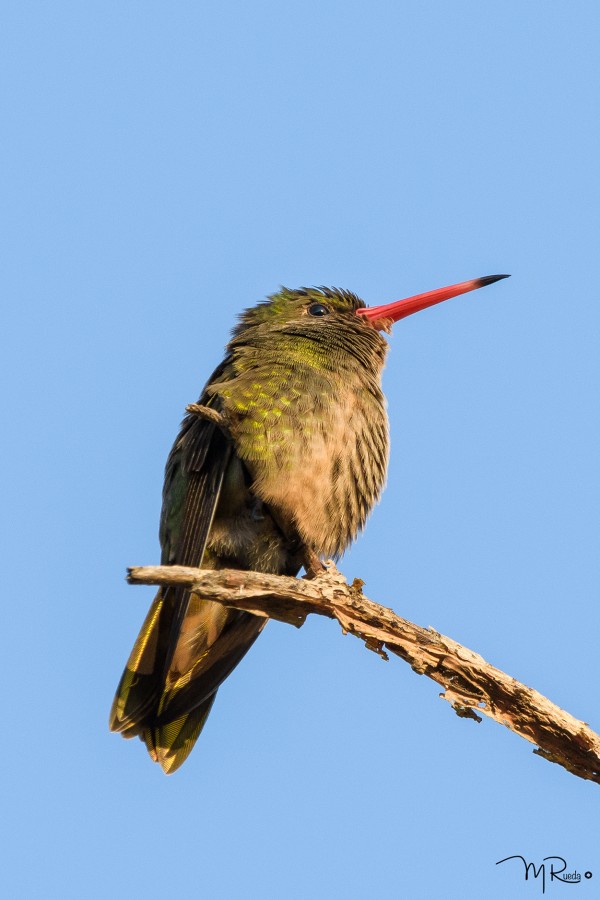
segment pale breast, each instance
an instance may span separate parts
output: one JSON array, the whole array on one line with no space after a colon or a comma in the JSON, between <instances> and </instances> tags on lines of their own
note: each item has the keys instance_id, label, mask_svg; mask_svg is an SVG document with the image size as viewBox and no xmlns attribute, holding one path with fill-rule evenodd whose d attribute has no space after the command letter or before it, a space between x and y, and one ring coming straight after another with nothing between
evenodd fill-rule
<instances>
[{"instance_id":1,"label":"pale breast","mask_svg":"<svg viewBox=\"0 0 600 900\"><path fill-rule=\"evenodd\" d=\"M330 395L325 408L321 396L316 396L313 403L303 396L302 413L296 416L291 409L278 423L264 428L260 445L269 449L266 455L259 453L246 463L254 479L253 490L286 521L293 523L303 540L322 556L339 556L363 526L384 485L388 458L388 429L383 397L380 390L367 390L362 386L338 388L334 400Z\"/></svg>"}]
</instances>

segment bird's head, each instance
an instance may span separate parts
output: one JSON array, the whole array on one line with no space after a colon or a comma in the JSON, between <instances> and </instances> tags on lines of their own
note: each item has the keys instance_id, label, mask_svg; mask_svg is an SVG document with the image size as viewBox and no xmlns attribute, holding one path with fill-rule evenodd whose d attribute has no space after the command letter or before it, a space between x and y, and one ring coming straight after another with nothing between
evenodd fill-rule
<instances>
[{"instance_id":1,"label":"bird's head","mask_svg":"<svg viewBox=\"0 0 600 900\"><path fill-rule=\"evenodd\" d=\"M264 354L270 351L297 355L321 367L335 369L357 359L370 370L380 371L388 345L379 332L389 332L394 323L407 316L457 295L483 287L508 276L494 275L467 281L375 307L367 307L363 300L351 292L335 288L303 288L292 290L285 288L243 313L229 345L230 351L238 352L245 347L252 347Z\"/></svg>"},{"instance_id":2,"label":"bird's head","mask_svg":"<svg viewBox=\"0 0 600 900\"><path fill-rule=\"evenodd\" d=\"M320 330L346 327L355 332L366 327L388 332L394 323L414 313L451 298L493 283L508 276L503 274L479 278L437 289L379 306L369 307L356 295L348 291L335 288L303 288L292 290L285 288L242 314L240 323L234 331L234 337L241 336L248 328L257 329L263 332L301 333L307 335L317 335Z\"/></svg>"}]
</instances>

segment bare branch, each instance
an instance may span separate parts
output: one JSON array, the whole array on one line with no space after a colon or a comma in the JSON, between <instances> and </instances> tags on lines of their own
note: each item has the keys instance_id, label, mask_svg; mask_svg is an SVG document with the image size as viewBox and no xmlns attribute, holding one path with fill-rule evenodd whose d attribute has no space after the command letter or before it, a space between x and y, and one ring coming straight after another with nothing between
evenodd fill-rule
<instances>
[{"instance_id":1,"label":"bare branch","mask_svg":"<svg viewBox=\"0 0 600 900\"><path fill-rule=\"evenodd\" d=\"M215 424L225 431L226 429L225 417L218 411L209 407L194 403L186 406L186 412L190 413Z\"/></svg>"},{"instance_id":2,"label":"bare branch","mask_svg":"<svg viewBox=\"0 0 600 900\"><path fill-rule=\"evenodd\" d=\"M426 674L445 689L440 696L451 704L458 715L481 721L480 714L488 716L537 746L535 753L580 777L600 784L600 737L585 723L573 717L536 691L522 684L488 663L479 655L431 629L425 629L397 616L393 611L372 602L362 594L363 581L357 580L350 586L334 567L324 575L308 580L237 570L206 570L175 566L129 568L128 579L131 584L176 584L189 586L198 596L261 616L273 618L300 627L310 613L336 619L344 631L362 639L367 647L387 659L386 650L405 659L417 674Z\"/></svg>"}]
</instances>

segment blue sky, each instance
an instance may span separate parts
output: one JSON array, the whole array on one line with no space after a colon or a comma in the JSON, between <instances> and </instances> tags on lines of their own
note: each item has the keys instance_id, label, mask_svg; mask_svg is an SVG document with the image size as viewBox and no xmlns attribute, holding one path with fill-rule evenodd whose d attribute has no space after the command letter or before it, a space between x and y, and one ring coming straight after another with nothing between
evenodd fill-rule
<instances>
[{"instance_id":1,"label":"blue sky","mask_svg":"<svg viewBox=\"0 0 600 900\"><path fill-rule=\"evenodd\" d=\"M597 64L600 16L597 3L361 2L29 2L5 2L0 13L2 266L5 457L5 721L3 895L18 898L164 895L219 898L530 897L542 888L496 860L519 853L536 862L554 853L595 877L573 888L551 884L545 893L598 896L598 788L534 756L531 746L494 723L459 720L437 696L439 689L398 660L384 663L327 620L309 620L301 631L273 622L221 691L203 736L182 771L167 779L140 746L108 733L106 724L113 691L153 592L124 584L125 566L158 562L157 529L164 462L183 412L219 360L238 312L283 285L339 284L375 304L480 275L511 271L512 279L401 321L393 333L385 380L393 442L388 487L365 532L340 564L347 577L362 577L368 596L452 637L599 729L597 673L600 504L598 400L600 314L597 266L600 187Z\"/></svg>"}]
</instances>

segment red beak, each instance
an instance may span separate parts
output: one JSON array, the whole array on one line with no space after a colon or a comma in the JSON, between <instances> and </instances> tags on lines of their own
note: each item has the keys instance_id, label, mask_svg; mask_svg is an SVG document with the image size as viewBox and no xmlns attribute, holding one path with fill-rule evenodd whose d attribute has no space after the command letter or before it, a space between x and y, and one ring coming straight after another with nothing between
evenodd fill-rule
<instances>
[{"instance_id":1,"label":"red beak","mask_svg":"<svg viewBox=\"0 0 600 900\"><path fill-rule=\"evenodd\" d=\"M356 314L369 320L373 326L379 329L384 329L391 322L395 322L414 313L461 294L478 289L510 276L506 275L492 275L441 288L384 305L356 310Z\"/></svg>"}]
</instances>

